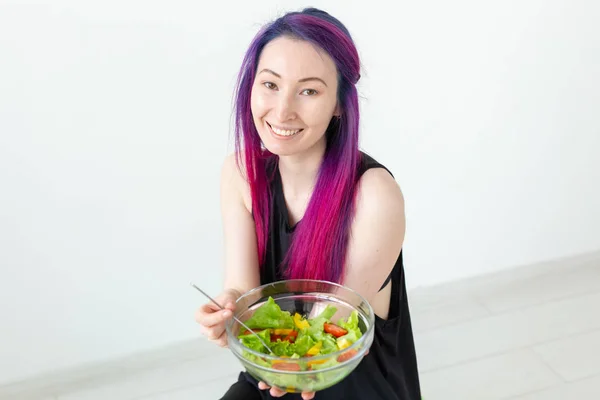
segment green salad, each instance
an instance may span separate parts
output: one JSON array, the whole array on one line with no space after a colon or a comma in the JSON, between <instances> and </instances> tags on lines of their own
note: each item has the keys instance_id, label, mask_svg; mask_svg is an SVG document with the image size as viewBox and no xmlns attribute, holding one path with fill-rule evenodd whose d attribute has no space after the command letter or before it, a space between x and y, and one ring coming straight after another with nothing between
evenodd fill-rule
<instances>
[{"instance_id":1,"label":"green salad","mask_svg":"<svg viewBox=\"0 0 600 400\"><path fill-rule=\"evenodd\" d=\"M281 309L270 296L267 302L257 309L250 319L244 322L248 328L260 336L276 355L285 360L272 360L254 355L248 352L244 352L244 356L256 364L272 369L286 371L305 371L318 370L330 367L352 358L358 352L354 349L349 349L336 357L326 358L313 361L309 358L333 353L348 348L360 338L362 334L358 326L358 314L355 309L347 319L341 319L334 324L331 320L338 309L330 304L316 317L308 319L298 313L292 314ZM257 352L268 354L268 351L254 335L243 328L238 337L242 345ZM307 358L302 360L294 360L300 358Z\"/></svg>"}]
</instances>

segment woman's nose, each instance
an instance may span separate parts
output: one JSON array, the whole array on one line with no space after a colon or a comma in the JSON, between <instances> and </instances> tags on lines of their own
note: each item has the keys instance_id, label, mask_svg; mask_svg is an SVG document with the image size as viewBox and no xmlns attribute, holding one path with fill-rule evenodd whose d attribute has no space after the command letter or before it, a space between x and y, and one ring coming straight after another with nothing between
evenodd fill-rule
<instances>
[{"instance_id":1,"label":"woman's nose","mask_svg":"<svg viewBox=\"0 0 600 400\"><path fill-rule=\"evenodd\" d=\"M295 118L296 114L294 100L291 96L287 95L282 95L279 100L277 107L276 113L277 117L281 122Z\"/></svg>"}]
</instances>

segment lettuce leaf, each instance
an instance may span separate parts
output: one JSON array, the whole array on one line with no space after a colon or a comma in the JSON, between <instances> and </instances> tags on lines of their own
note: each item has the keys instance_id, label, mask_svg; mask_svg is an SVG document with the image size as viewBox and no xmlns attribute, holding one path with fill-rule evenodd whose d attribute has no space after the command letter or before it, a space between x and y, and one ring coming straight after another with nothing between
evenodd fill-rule
<instances>
[{"instance_id":1,"label":"lettuce leaf","mask_svg":"<svg viewBox=\"0 0 600 400\"><path fill-rule=\"evenodd\" d=\"M322 319L328 321L334 316L337 311L337 308L329 304L328 304L322 312L316 317L309 320L309 324L312 321L316 321Z\"/></svg>"},{"instance_id":2,"label":"lettuce leaf","mask_svg":"<svg viewBox=\"0 0 600 400\"><path fill-rule=\"evenodd\" d=\"M309 333L314 339L318 341L318 336L320 338L319 334L325 332L323 327L324 323L329 322L333 316L337 312L337 308L328 304L325 309L316 317L308 320L309 324L312 326L308 329Z\"/></svg>"},{"instance_id":3,"label":"lettuce leaf","mask_svg":"<svg viewBox=\"0 0 600 400\"><path fill-rule=\"evenodd\" d=\"M291 342L278 340L277 342L273 342L270 344L270 348L272 349L274 354L281 357L282 356L288 356L288 357L295 353L294 352Z\"/></svg>"},{"instance_id":4,"label":"lettuce leaf","mask_svg":"<svg viewBox=\"0 0 600 400\"><path fill-rule=\"evenodd\" d=\"M315 364L312 365L312 369L315 370L319 370L331 367L336 365L339 364L339 363L334 356L323 363Z\"/></svg>"},{"instance_id":5,"label":"lettuce leaf","mask_svg":"<svg viewBox=\"0 0 600 400\"><path fill-rule=\"evenodd\" d=\"M346 337L353 342L357 341L362 335L362 334L358 326L358 312L354 309L351 314L346 321L343 318L338 321L338 325L348 331L348 334L342 337Z\"/></svg>"},{"instance_id":6,"label":"lettuce leaf","mask_svg":"<svg viewBox=\"0 0 600 400\"><path fill-rule=\"evenodd\" d=\"M312 333L311 335L315 342L322 341L322 346L318 355L328 354L337 351L338 349L335 338L331 334L325 333L323 330Z\"/></svg>"},{"instance_id":7,"label":"lettuce leaf","mask_svg":"<svg viewBox=\"0 0 600 400\"><path fill-rule=\"evenodd\" d=\"M244 322L249 328L254 329L258 328L259 329L276 328L287 329L295 327L292 317L289 312L280 310L282 309L275 302L272 297L269 297L266 303L260 306L248 320Z\"/></svg>"},{"instance_id":8,"label":"lettuce leaf","mask_svg":"<svg viewBox=\"0 0 600 400\"><path fill-rule=\"evenodd\" d=\"M243 345L251 349L259 352L268 353L268 351L255 335L251 333L247 333L247 334L239 336L239 339ZM271 347L270 342L270 335L269 330L264 330L256 333L258 336L265 341L265 343Z\"/></svg>"},{"instance_id":9,"label":"lettuce leaf","mask_svg":"<svg viewBox=\"0 0 600 400\"><path fill-rule=\"evenodd\" d=\"M272 364L268 362L259 357L252 354L248 352L244 351L243 356L247 359L254 362L255 364L268 368L272 368Z\"/></svg>"},{"instance_id":10,"label":"lettuce leaf","mask_svg":"<svg viewBox=\"0 0 600 400\"><path fill-rule=\"evenodd\" d=\"M313 338L304 331L301 331L298 337L293 345L294 352L300 356L304 356L308 351L312 347L317 343Z\"/></svg>"}]
</instances>

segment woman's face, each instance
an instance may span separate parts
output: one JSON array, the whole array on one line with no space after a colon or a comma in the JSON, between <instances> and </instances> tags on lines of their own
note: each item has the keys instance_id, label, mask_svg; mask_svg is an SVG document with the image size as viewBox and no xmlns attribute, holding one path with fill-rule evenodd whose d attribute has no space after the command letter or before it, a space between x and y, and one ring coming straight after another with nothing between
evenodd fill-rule
<instances>
[{"instance_id":1,"label":"woman's face","mask_svg":"<svg viewBox=\"0 0 600 400\"><path fill-rule=\"evenodd\" d=\"M325 132L334 114L338 116L337 103L337 72L334 62L326 53L307 42L285 37L280 37L268 43L263 50L260 57L251 95L251 110L258 133L265 147L271 152L280 156L293 155L310 151L315 148L325 145Z\"/></svg>"}]
</instances>

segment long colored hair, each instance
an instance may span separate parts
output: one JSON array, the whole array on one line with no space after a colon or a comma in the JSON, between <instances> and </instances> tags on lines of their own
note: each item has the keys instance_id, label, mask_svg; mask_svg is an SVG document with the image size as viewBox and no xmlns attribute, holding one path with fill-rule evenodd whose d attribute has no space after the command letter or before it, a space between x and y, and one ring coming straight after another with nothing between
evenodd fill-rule
<instances>
[{"instance_id":1,"label":"long colored hair","mask_svg":"<svg viewBox=\"0 0 600 400\"><path fill-rule=\"evenodd\" d=\"M325 280L339 283L343 277L352 220L354 215L358 170L360 164L359 137L359 108L356 84L360 77L360 62L357 50L347 29L336 19L324 11L308 7L301 12L291 12L264 26L253 39L244 57L238 77L235 98L235 146L238 166L245 175L250 187L253 217L255 222L260 267L264 265L268 235L271 197L270 185L278 158L265 149L255 126L251 110L251 93L261 52L267 43L281 36L285 36L309 42L326 52L333 60L337 68L338 80L337 100L341 110L341 116L332 118L326 132L326 150L318 172L316 184L302 220L296 225L288 252L284 261L287 266L284 274L287 279L303 278Z\"/></svg>"}]
</instances>

